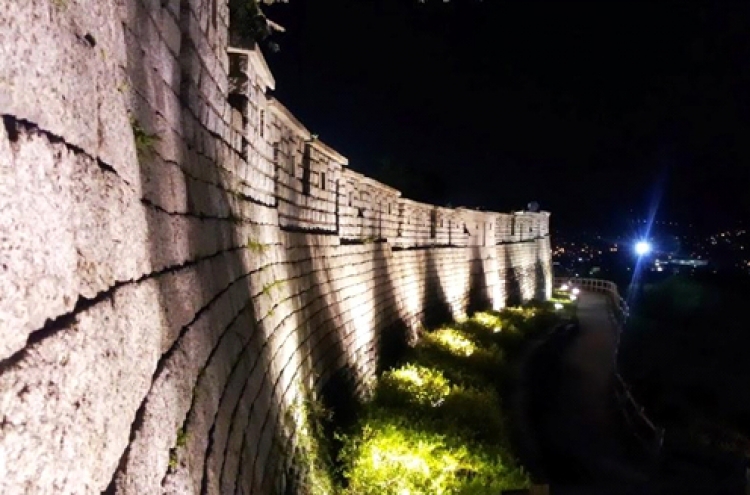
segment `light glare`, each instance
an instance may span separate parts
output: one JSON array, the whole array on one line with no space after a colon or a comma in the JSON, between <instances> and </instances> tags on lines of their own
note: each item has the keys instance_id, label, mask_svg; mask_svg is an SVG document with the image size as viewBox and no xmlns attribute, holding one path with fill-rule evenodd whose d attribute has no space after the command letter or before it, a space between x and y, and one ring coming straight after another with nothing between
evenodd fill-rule
<instances>
[{"instance_id":1,"label":"light glare","mask_svg":"<svg viewBox=\"0 0 750 495\"><path fill-rule=\"evenodd\" d=\"M649 243L645 241L638 241L635 245L635 251L638 256L642 256L647 254L652 251L650 250L652 249L650 243Z\"/></svg>"}]
</instances>

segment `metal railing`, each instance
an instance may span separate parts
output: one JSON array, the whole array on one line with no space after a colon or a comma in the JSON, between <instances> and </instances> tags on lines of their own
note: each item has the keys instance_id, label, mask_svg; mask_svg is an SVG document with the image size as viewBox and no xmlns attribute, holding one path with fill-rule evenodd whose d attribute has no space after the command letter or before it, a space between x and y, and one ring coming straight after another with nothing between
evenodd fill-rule
<instances>
[{"instance_id":1,"label":"metal railing","mask_svg":"<svg viewBox=\"0 0 750 495\"><path fill-rule=\"evenodd\" d=\"M554 280L555 287L559 287L566 283L571 287L577 287L583 290L604 294L609 296L610 309L617 320L619 326L623 326L629 315L629 308L627 302L620 295L617 285L613 282L607 280L587 278L556 277Z\"/></svg>"},{"instance_id":2,"label":"metal railing","mask_svg":"<svg viewBox=\"0 0 750 495\"><path fill-rule=\"evenodd\" d=\"M649 450L658 455L662 447L664 436L664 429L655 425L646 415L643 407L639 405L630 392L630 388L616 369L615 362L615 375L616 383L615 392L624 418L636 437ZM616 283L607 280L586 278L555 277L554 285L557 289L567 284L570 289L577 288L582 290L608 295L609 311L616 322L617 331L615 357L619 348L621 333L629 315L629 308L627 303L620 295Z\"/></svg>"}]
</instances>

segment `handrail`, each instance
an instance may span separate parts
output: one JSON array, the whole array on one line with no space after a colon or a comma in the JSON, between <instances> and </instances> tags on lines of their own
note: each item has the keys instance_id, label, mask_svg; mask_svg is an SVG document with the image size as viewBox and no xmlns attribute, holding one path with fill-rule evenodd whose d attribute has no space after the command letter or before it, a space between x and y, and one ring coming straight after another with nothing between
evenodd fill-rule
<instances>
[{"instance_id":1,"label":"handrail","mask_svg":"<svg viewBox=\"0 0 750 495\"><path fill-rule=\"evenodd\" d=\"M631 427L636 437L648 447L654 448L657 454L661 449L664 437L664 429L656 426L646 415L643 408L636 401L630 392L629 387L615 367L616 388L615 392L621 405L621 410L626 421ZM610 310L615 318L617 330L616 349L616 356L620 341L620 335L629 315L629 308L627 303L620 295L616 284L607 280L587 278L555 277L554 282L555 288L567 284L571 289L575 288L607 295L610 306ZM638 433L639 428L634 420L640 421L641 427L645 427L654 438L652 445Z\"/></svg>"},{"instance_id":2,"label":"handrail","mask_svg":"<svg viewBox=\"0 0 750 495\"><path fill-rule=\"evenodd\" d=\"M613 312L621 327L625 322L629 316L629 308L627 302L620 295L617 285L613 282L601 279L585 278L559 277L554 278L555 287L565 284L585 290L605 294L610 297L610 303L614 303Z\"/></svg>"}]
</instances>

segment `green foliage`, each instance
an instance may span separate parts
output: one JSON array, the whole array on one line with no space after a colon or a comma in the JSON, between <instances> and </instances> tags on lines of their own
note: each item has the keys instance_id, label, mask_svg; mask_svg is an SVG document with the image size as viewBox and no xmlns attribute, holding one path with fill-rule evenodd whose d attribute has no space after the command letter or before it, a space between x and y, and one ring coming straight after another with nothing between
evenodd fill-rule
<instances>
[{"instance_id":1,"label":"green foliage","mask_svg":"<svg viewBox=\"0 0 750 495\"><path fill-rule=\"evenodd\" d=\"M185 429L184 425L177 431L175 447L170 450L169 457L168 466L170 470L174 470L178 467L179 463L178 456L178 449L183 448L186 446L189 439L189 435Z\"/></svg>"},{"instance_id":2,"label":"green foliage","mask_svg":"<svg viewBox=\"0 0 750 495\"><path fill-rule=\"evenodd\" d=\"M285 417L288 427L293 430L296 443L296 447L292 453L294 465L304 469L305 479L304 486L300 487L305 495L330 495L336 493L336 489L333 477L334 468L332 460L329 454L330 450L323 426L331 420L331 412L324 407L321 403L308 397L298 401L289 408Z\"/></svg>"},{"instance_id":3,"label":"green foliage","mask_svg":"<svg viewBox=\"0 0 750 495\"><path fill-rule=\"evenodd\" d=\"M235 46L248 48L253 47L255 43L266 39L272 32L269 22L262 10L258 0L229 0L230 18L230 26L231 30L230 35L231 44Z\"/></svg>"},{"instance_id":4,"label":"green foliage","mask_svg":"<svg viewBox=\"0 0 750 495\"><path fill-rule=\"evenodd\" d=\"M262 293L267 296L270 296L271 292L275 289L280 287L284 285L284 281L277 280L277 281L272 282L265 285L262 290Z\"/></svg>"},{"instance_id":5,"label":"green foliage","mask_svg":"<svg viewBox=\"0 0 750 495\"><path fill-rule=\"evenodd\" d=\"M147 154L152 152L155 144L161 140L157 135L148 133L139 123L135 118L131 118L131 125L135 141L136 149L139 155Z\"/></svg>"},{"instance_id":6,"label":"green foliage","mask_svg":"<svg viewBox=\"0 0 750 495\"><path fill-rule=\"evenodd\" d=\"M495 495L506 489L528 486L529 482L526 476L505 454L501 448L468 442L466 438L451 431L440 431L428 420L415 421L411 418L394 414L386 409L374 409L369 415L360 435L352 438L345 445L341 455L347 464L346 476L349 483L343 493L349 495L453 494L480 494Z\"/></svg>"},{"instance_id":7,"label":"green foliage","mask_svg":"<svg viewBox=\"0 0 750 495\"><path fill-rule=\"evenodd\" d=\"M186 445L189 438L189 434L186 431L184 427L177 431L176 447L183 447Z\"/></svg>"},{"instance_id":8,"label":"green foliage","mask_svg":"<svg viewBox=\"0 0 750 495\"><path fill-rule=\"evenodd\" d=\"M381 378L376 390L376 398L380 403L395 406L421 406L436 407L442 404L451 391L450 384L443 374L438 370L414 364L407 364L403 367L385 372Z\"/></svg>"},{"instance_id":9,"label":"green foliage","mask_svg":"<svg viewBox=\"0 0 750 495\"><path fill-rule=\"evenodd\" d=\"M421 362L442 369L449 378L457 383L470 384L483 383L501 367L504 359L504 354L494 341L493 336L493 326L487 327L483 326L472 319L451 328L442 328L424 335L416 349L416 354Z\"/></svg>"},{"instance_id":10,"label":"green foliage","mask_svg":"<svg viewBox=\"0 0 750 495\"><path fill-rule=\"evenodd\" d=\"M496 494L506 489L529 487L530 479L516 460L508 438L508 410L504 408L502 378L511 375L510 368L524 346L560 321L561 315L545 303L526 307L479 313L458 323L425 333L407 364L384 373L376 387L373 401L369 403L357 427L347 435L342 435L343 447L339 456L348 485L343 491L344 495L394 494Z\"/></svg>"},{"instance_id":11,"label":"green foliage","mask_svg":"<svg viewBox=\"0 0 750 495\"><path fill-rule=\"evenodd\" d=\"M332 422L332 414L317 401L306 398L295 403L284 416L286 429L292 433L296 443L289 459L302 478L301 493L309 495L396 495L439 494L496 495L504 490L528 487L531 481L516 459L509 440L508 411L503 402L504 394L501 378L511 374L507 371L513 364L513 356L539 334L541 327L561 317L547 305L476 314L466 320L425 333L405 364L385 372L374 386L375 390L355 425L331 438L326 433ZM177 465L176 447L170 455L170 467ZM265 286L268 293L276 283ZM508 349L508 342L514 342L514 349Z\"/></svg>"},{"instance_id":12,"label":"green foliage","mask_svg":"<svg viewBox=\"0 0 750 495\"><path fill-rule=\"evenodd\" d=\"M276 31L283 31L283 28L268 19L263 10L262 4L268 5L280 3L288 3L288 0L229 0L230 20L230 45L237 47L252 48L255 44L267 40ZM277 43L269 42L267 46L276 52L279 48ZM434 174L424 179L424 173L422 182L433 182ZM443 180L439 179L440 190L444 193L445 185ZM426 3L426 0L415 0L419 3ZM68 0L52 0L56 2L62 2ZM444 4L450 0L442 0Z\"/></svg>"},{"instance_id":13,"label":"green foliage","mask_svg":"<svg viewBox=\"0 0 750 495\"><path fill-rule=\"evenodd\" d=\"M255 253L260 254L266 252L269 247L268 245L257 241L253 239L248 239L246 246L251 251Z\"/></svg>"}]
</instances>

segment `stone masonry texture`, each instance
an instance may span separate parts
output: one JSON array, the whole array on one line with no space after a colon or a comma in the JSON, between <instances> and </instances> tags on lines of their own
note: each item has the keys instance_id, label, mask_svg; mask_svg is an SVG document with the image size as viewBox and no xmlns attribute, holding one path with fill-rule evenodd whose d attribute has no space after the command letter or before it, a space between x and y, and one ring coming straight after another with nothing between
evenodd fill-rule
<instances>
[{"instance_id":1,"label":"stone masonry texture","mask_svg":"<svg viewBox=\"0 0 750 495\"><path fill-rule=\"evenodd\" d=\"M418 338L418 329L431 318L457 317L475 308L500 308L515 301L548 297L551 289L549 213L498 213L433 206L403 198L400 192L350 169L347 159L312 135L270 92L276 84L259 51L228 47L229 15L226 0L0 0L0 321L0 494L277 494L292 492L300 475L289 460L297 442L292 410L307 397L325 398L325 390L348 382L351 395L363 394L387 355L387 336L400 328L405 340Z\"/></svg>"}]
</instances>

